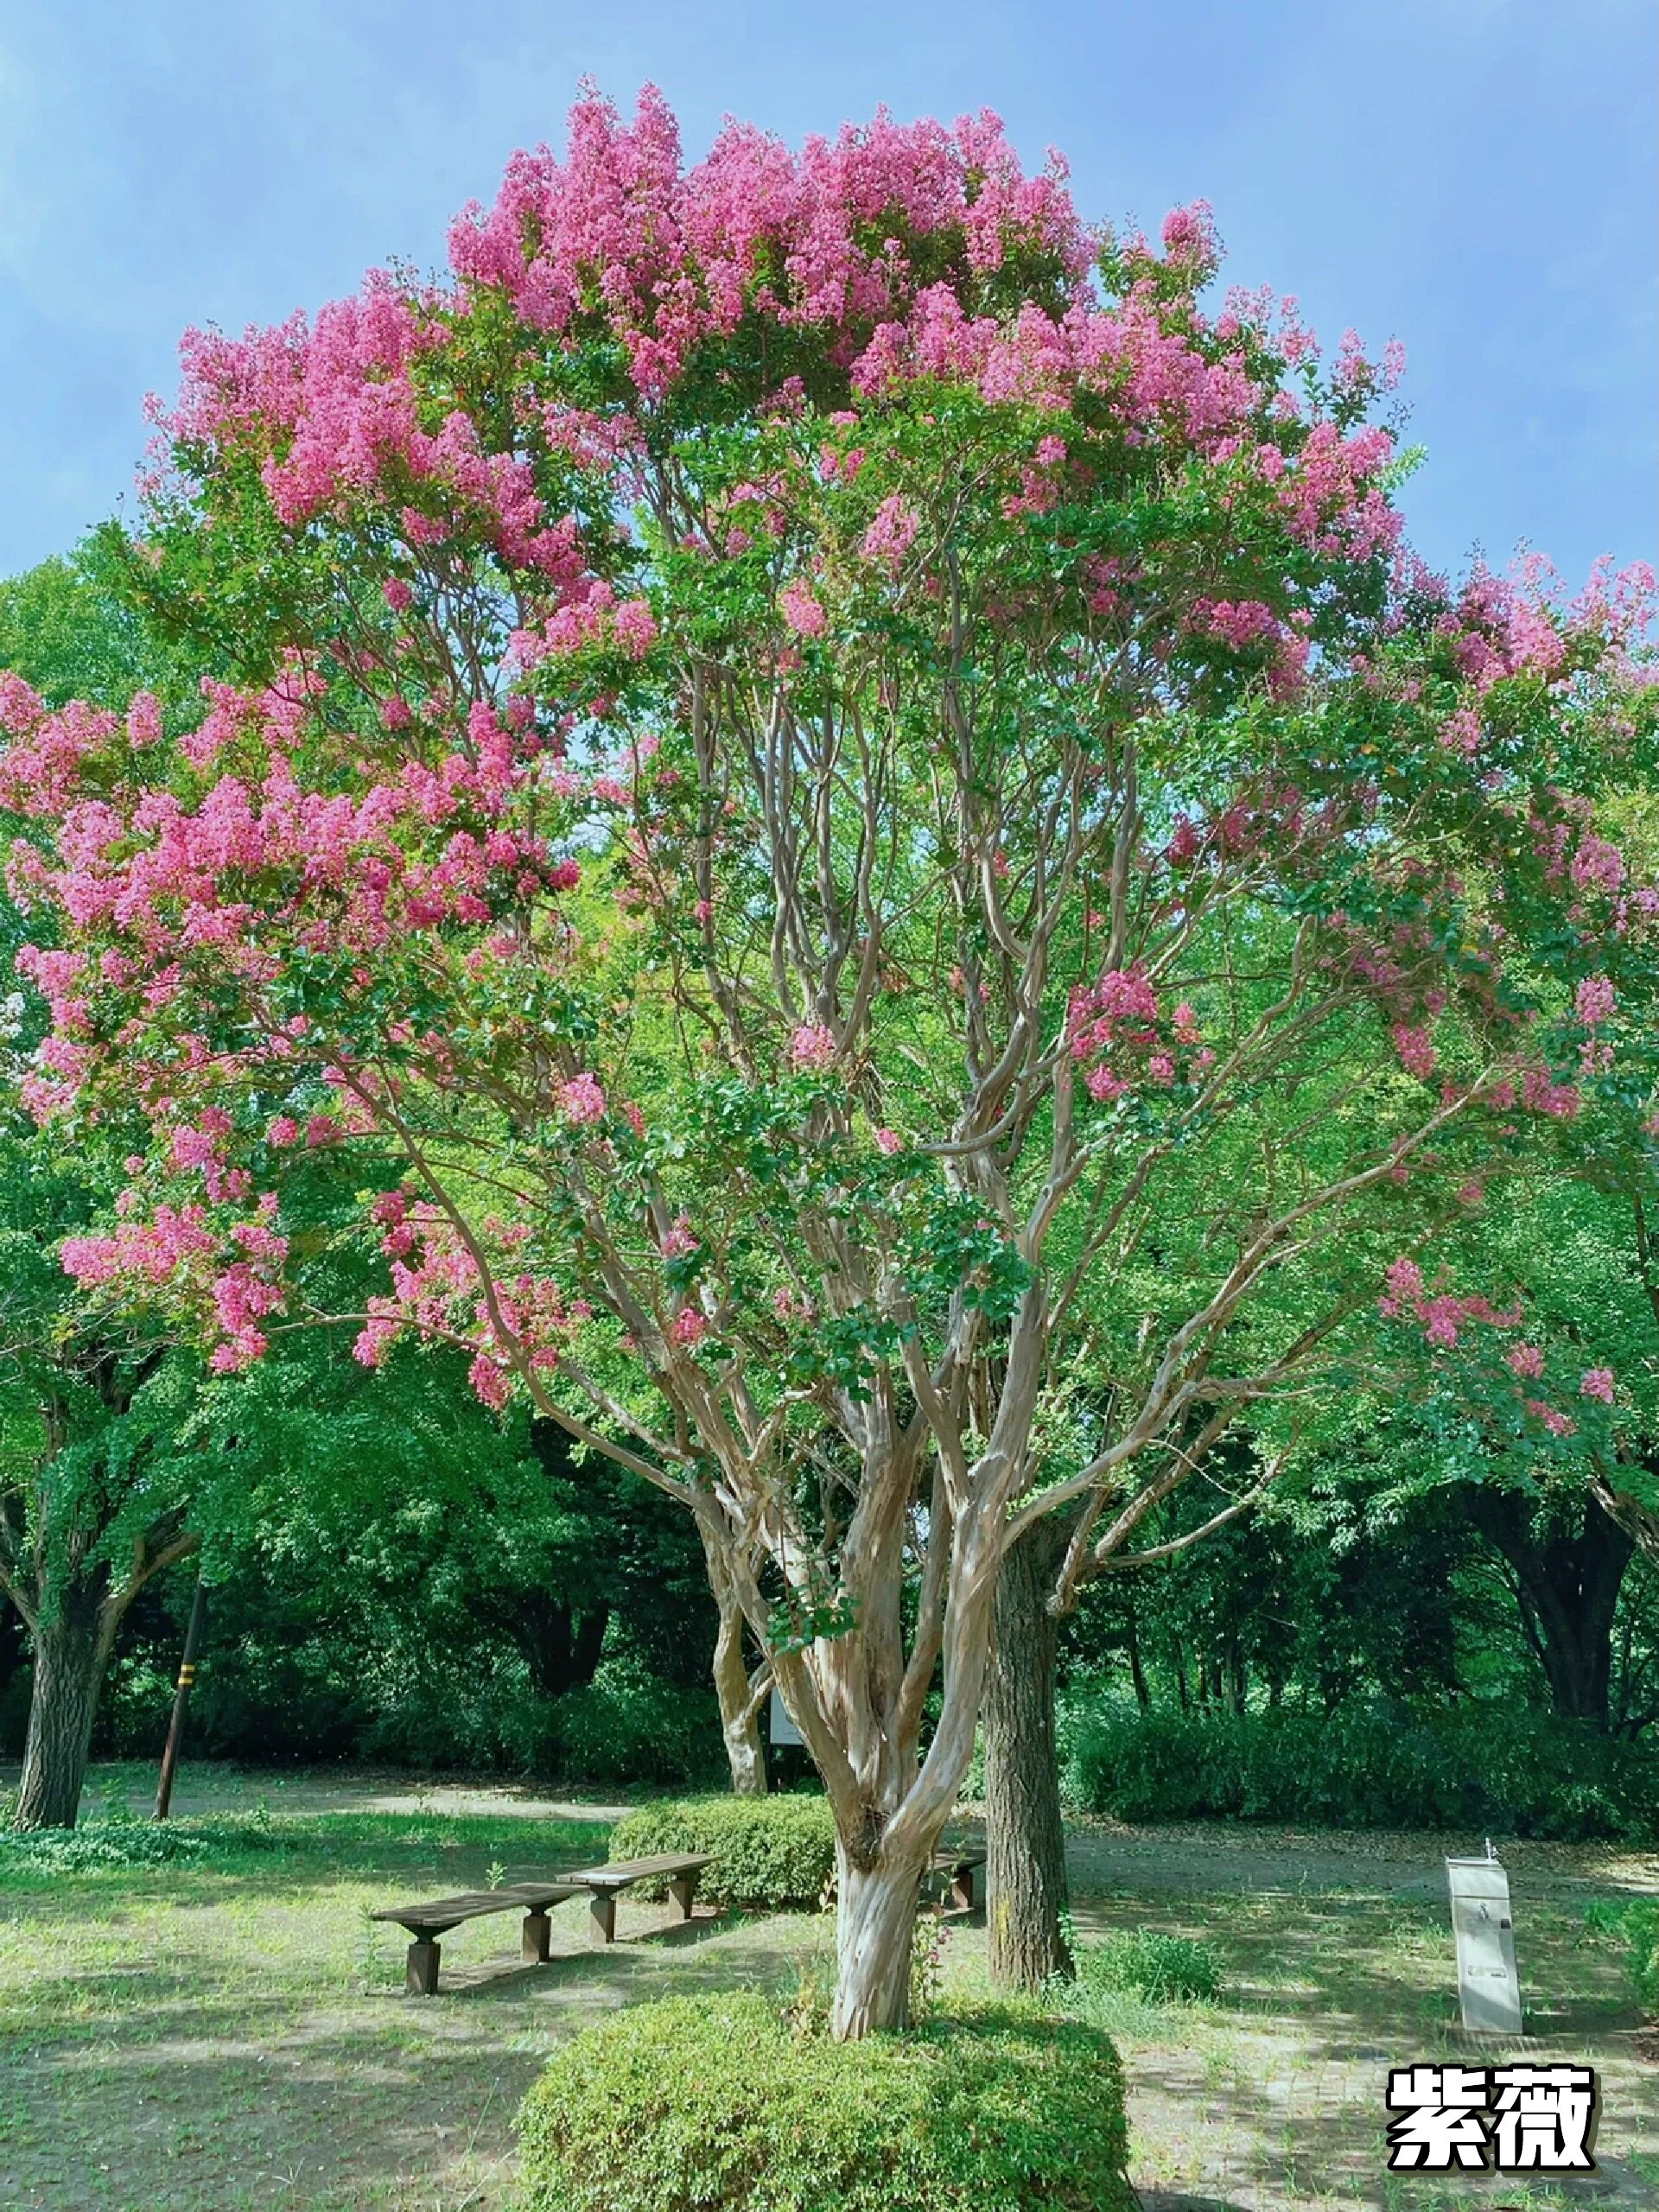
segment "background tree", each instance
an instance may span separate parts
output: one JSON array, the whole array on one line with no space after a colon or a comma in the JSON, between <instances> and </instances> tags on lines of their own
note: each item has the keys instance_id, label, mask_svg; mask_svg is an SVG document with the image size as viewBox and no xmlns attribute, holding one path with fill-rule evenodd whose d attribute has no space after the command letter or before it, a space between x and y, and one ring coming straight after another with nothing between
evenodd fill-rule
<instances>
[{"instance_id":1,"label":"background tree","mask_svg":"<svg viewBox=\"0 0 1659 2212\"><path fill-rule=\"evenodd\" d=\"M66 1159L54 1136L20 1125L15 1097L0 1104L0 1592L16 1609L27 1635L31 1680L29 1725L14 1821L21 1828L75 1824L95 1707L122 1619L147 1582L194 1549L199 1538L187 1520L193 1471L180 1446L181 1420L189 1403L188 1363L169 1358L142 1332L87 1319L60 1266L61 1237L86 1224L96 1192L82 1163Z\"/></svg>"}]
</instances>

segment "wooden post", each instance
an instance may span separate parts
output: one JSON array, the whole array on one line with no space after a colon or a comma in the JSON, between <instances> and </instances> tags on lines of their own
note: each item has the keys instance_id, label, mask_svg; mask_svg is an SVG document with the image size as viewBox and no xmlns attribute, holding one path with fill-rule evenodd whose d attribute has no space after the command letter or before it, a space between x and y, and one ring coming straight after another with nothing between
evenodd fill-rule
<instances>
[{"instance_id":1,"label":"wooden post","mask_svg":"<svg viewBox=\"0 0 1659 2212\"><path fill-rule=\"evenodd\" d=\"M607 1945L614 1941L616 1901L613 1892L594 1891L590 1899L590 1937L595 1944Z\"/></svg>"},{"instance_id":2,"label":"wooden post","mask_svg":"<svg viewBox=\"0 0 1659 2212\"><path fill-rule=\"evenodd\" d=\"M959 1867L955 1872L950 1886L950 1901L959 1910L971 1914L975 1909L976 1868L970 1864Z\"/></svg>"},{"instance_id":3,"label":"wooden post","mask_svg":"<svg viewBox=\"0 0 1659 2212\"><path fill-rule=\"evenodd\" d=\"M678 1909L678 1918L682 1921L690 1921L693 1916L693 1904L697 1878L696 1873L677 1876L671 1879L669 1885L671 1897Z\"/></svg>"},{"instance_id":4,"label":"wooden post","mask_svg":"<svg viewBox=\"0 0 1659 2212\"><path fill-rule=\"evenodd\" d=\"M521 1955L527 1963L548 1962L550 1955L550 1918L545 1910L526 1912L522 1925Z\"/></svg>"},{"instance_id":5,"label":"wooden post","mask_svg":"<svg viewBox=\"0 0 1659 2212\"><path fill-rule=\"evenodd\" d=\"M185 1643L161 1767L154 1817L158 1821L168 1820L174 1782L181 1746L186 1715L205 1627L207 1586L199 1572L187 1630Z\"/></svg>"},{"instance_id":6,"label":"wooden post","mask_svg":"<svg viewBox=\"0 0 1659 2212\"><path fill-rule=\"evenodd\" d=\"M409 1945L406 1958L406 1993L429 1996L436 1993L442 1948L435 1938L418 1937Z\"/></svg>"}]
</instances>

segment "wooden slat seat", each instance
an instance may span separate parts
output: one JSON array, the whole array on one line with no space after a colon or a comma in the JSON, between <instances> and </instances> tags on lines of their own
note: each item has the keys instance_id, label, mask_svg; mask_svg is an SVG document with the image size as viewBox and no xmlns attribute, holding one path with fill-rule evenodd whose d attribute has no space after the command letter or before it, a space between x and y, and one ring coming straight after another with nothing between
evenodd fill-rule
<instances>
[{"instance_id":1,"label":"wooden slat seat","mask_svg":"<svg viewBox=\"0 0 1659 2212\"><path fill-rule=\"evenodd\" d=\"M587 1890L590 1896L591 1934L595 1943L613 1942L616 1896L636 1882L653 1877L669 1877L669 1890L682 1921L691 1919L696 1881L703 1867L713 1862L714 1853L654 1855L588 1868L568 1874L562 1878Z\"/></svg>"},{"instance_id":2,"label":"wooden slat seat","mask_svg":"<svg viewBox=\"0 0 1659 2212\"><path fill-rule=\"evenodd\" d=\"M429 1995L436 1992L441 1954L439 1936L467 1920L500 1911L520 1909L524 1914L521 1942L522 1955L528 1963L545 1962L551 1948L548 1907L584 1893L582 1887L568 1878L560 1877L373 1910L370 1919L403 1925L412 1936L406 1959L406 1988L410 1993Z\"/></svg>"}]
</instances>

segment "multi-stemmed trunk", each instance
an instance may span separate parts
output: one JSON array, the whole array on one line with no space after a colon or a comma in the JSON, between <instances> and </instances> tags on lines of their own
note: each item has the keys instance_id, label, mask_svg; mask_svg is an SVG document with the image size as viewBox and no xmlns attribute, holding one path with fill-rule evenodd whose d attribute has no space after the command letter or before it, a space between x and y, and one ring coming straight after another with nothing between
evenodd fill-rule
<instances>
[{"instance_id":1,"label":"multi-stemmed trunk","mask_svg":"<svg viewBox=\"0 0 1659 2212\"><path fill-rule=\"evenodd\" d=\"M768 1781L759 1717L772 1679L768 1669L751 1674L746 1657L746 1616L717 1523L698 1516L698 1526L703 1540L710 1589L715 1602L718 1623L712 1670L732 1790L739 1797L767 1795Z\"/></svg>"},{"instance_id":2,"label":"multi-stemmed trunk","mask_svg":"<svg viewBox=\"0 0 1659 2212\"><path fill-rule=\"evenodd\" d=\"M53 1616L38 1623L32 1632L33 1682L22 1776L13 1815L13 1827L24 1830L75 1827L88 1759L93 1722L113 1636L104 1635L99 1605L86 1604L77 1593L67 1597Z\"/></svg>"},{"instance_id":3,"label":"multi-stemmed trunk","mask_svg":"<svg viewBox=\"0 0 1659 2212\"><path fill-rule=\"evenodd\" d=\"M884 1572L886 1554L899 1555L904 1523L894 1516L893 1531L866 1531L868 1603L852 1606L853 1622L838 1635L816 1638L807 1651L780 1650L773 1656L781 1691L820 1767L836 1820L837 1840L836 1980L830 2031L843 2041L903 2027L907 2022L912 1948L920 1888L969 1767L982 1692L1004 1501L989 1483L949 1534L943 1484L936 1484L932 1510L934 1549L925 1569L915 1637L907 1655L898 1630L903 1578ZM925 1756L920 1751L921 1723L936 1664L942 1664L943 1688L937 1722Z\"/></svg>"},{"instance_id":4,"label":"multi-stemmed trunk","mask_svg":"<svg viewBox=\"0 0 1659 2212\"><path fill-rule=\"evenodd\" d=\"M1597 1493L1586 1493L1576 1527L1540 1530L1532 1502L1521 1493L1490 1485L1471 1485L1465 1496L1469 1519L1499 1553L1510 1569L1524 1632L1538 1659L1557 1714L1605 1730L1609 1726L1613 1632L1620 1591L1636 1542L1624 1516L1608 1510Z\"/></svg>"},{"instance_id":5,"label":"multi-stemmed trunk","mask_svg":"<svg viewBox=\"0 0 1659 2212\"><path fill-rule=\"evenodd\" d=\"M1057 1620L1050 1605L1055 1571L1065 1546L1065 1526L1039 1521L1007 1550L998 1581L984 1706L988 1951L991 1978L1002 1986L1035 1994L1052 1976L1071 1977L1074 1968L1065 1936L1068 1896L1056 1738Z\"/></svg>"},{"instance_id":6,"label":"multi-stemmed trunk","mask_svg":"<svg viewBox=\"0 0 1659 2212\"><path fill-rule=\"evenodd\" d=\"M714 1662L714 1678L719 1705L721 1729L733 1794L741 1796L765 1796L769 1786L759 1722L759 1700L744 1656L744 1620L740 1608L721 1604Z\"/></svg>"}]
</instances>

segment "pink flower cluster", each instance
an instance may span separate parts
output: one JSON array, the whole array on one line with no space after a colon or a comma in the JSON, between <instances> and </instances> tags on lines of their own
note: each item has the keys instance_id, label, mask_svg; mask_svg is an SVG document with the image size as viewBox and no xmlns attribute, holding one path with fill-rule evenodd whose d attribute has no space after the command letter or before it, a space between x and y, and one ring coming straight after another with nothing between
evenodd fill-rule
<instances>
[{"instance_id":1,"label":"pink flower cluster","mask_svg":"<svg viewBox=\"0 0 1659 2212\"><path fill-rule=\"evenodd\" d=\"M1389 1266L1378 1311L1387 1319L1414 1318L1430 1346L1443 1352L1458 1349L1464 1332L1473 1323L1503 1333L1520 1328L1524 1319L1520 1306L1497 1312L1484 1297L1456 1297L1445 1286L1444 1278L1432 1287L1426 1283L1420 1263L1404 1255ZM1520 1402L1526 1414L1551 1435L1562 1440L1577 1433L1578 1425L1572 1417L1544 1399L1527 1395L1525 1386L1543 1377L1547 1364L1544 1347L1534 1340L1514 1344L1504 1356L1503 1365L1516 1380ZM1579 1384L1579 1395L1611 1407L1616 1402L1616 1379L1612 1368L1600 1364L1584 1370Z\"/></svg>"},{"instance_id":2,"label":"pink flower cluster","mask_svg":"<svg viewBox=\"0 0 1659 2212\"><path fill-rule=\"evenodd\" d=\"M192 805L171 789L105 779L76 781L92 744L108 745L119 725L73 707L51 715L11 699L24 734L0 753L0 804L57 825L58 866L33 847L15 848L10 880L20 904L43 894L80 931L108 930L123 949L105 954L101 980L126 988L149 967L165 998L177 991L181 957L208 956L227 974L253 985L270 976L271 955L254 947L255 917L287 896L309 912L312 938L371 955L411 931L490 921L499 907L529 893L571 888L576 865L553 858L542 838L501 819L526 774L522 730L481 703L472 708L466 740L431 766L416 756L404 760L381 782L364 781L356 794L302 787L293 760L296 702L273 694L244 696L215 685L206 759L233 742L242 753L245 772L220 774ZM75 994L44 979L66 1043L84 1026L85 1005ZM479 827L450 826L466 811Z\"/></svg>"},{"instance_id":3,"label":"pink flower cluster","mask_svg":"<svg viewBox=\"0 0 1659 2212\"><path fill-rule=\"evenodd\" d=\"M867 127L810 141L798 155L752 127L728 123L703 163L683 175L677 125L659 93L647 87L632 126L594 92L572 111L568 158L561 164L548 150L514 156L493 210L468 209L451 232L451 260L464 284L504 289L524 321L542 332L575 334L599 325L622 341L639 392L659 399L706 339L732 333L747 312L843 333L855 350L861 333L906 308L911 293L904 239L943 242L969 274L989 275L1017 250L1056 258L1076 277L1087 266L1089 245L1058 172L1027 178L993 115L900 126L883 116Z\"/></svg>"},{"instance_id":4,"label":"pink flower cluster","mask_svg":"<svg viewBox=\"0 0 1659 2212\"><path fill-rule=\"evenodd\" d=\"M1423 1081L1431 1080L1437 1065L1437 1052L1432 1038L1426 1025L1401 1023L1395 1025L1390 1033L1395 1047L1402 1066L1410 1073Z\"/></svg>"},{"instance_id":5,"label":"pink flower cluster","mask_svg":"<svg viewBox=\"0 0 1659 2212\"><path fill-rule=\"evenodd\" d=\"M821 1072L831 1066L836 1058L837 1046L833 1031L823 1026L803 1025L797 1027L790 1040L789 1055L791 1065L799 1071Z\"/></svg>"},{"instance_id":6,"label":"pink flower cluster","mask_svg":"<svg viewBox=\"0 0 1659 2212\"><path fill-rule=\"evenodd\" d=\"M884 568L889 576L896 576L920 526L920 518L915 509L896 493L884 499L864 534L861 549L865 558Z\"/></svg>"},{"instance_id":7,"label":"pink flower cluster","mask_svg":"<svg viewBox=\"0 0 1659 2212\"><path fill-rule=\"evenodd\" d=\"M1264 602L1255 600L1214 601L1202 595L1192 601L1188 624L1195 635L1217 639L1236 652L1265 650L1268 655L1267 672L1270 689L1276 698L1293 699L1304 683L1310 651L1301 620L1281 620Z\"/></svg>"},{"instance_id":8,"label":"pink flower cluster","mask_svg":"<svg viewBox=\"0 0 1659 2212\"><path fill-rule=\"evenodd\" d=\"M1166 1026L1161 1018L1157 995L1140 966L1106 972L1093 987L1073 988L1068 1004L1067 1043L1072 1059L1084 1067L1084 1087L1097 1102L1107 1104L1136 1090L1167 1090L1175 1084L1183 1058L1190 1074L1198 1072L1213 1060L1213 1053L1205 1047L1193 1009L1185 1001L1177 1006Z\"/></svg>"},{"instance_id":9,"label":"pink flower cluster","mask_svg":"<svg viewBox=\"0 0 1659 2212\"><path fill-rule=\"evenodd\" d=\"M538 630L515 630L510 642L514 662L522 671L535 669L551 657L573 653L585 647L610 646L627 661L643 661L658 639L658 623L648 601L639 597L619 601L613 586L602 580L594 580L569 592Z\"/></svg>"},{"instance_id":10,"label":"pink flower cluster","mask_svg":"<svg viewBox=\"0 0 1659 2212\"><path fill-rule=\"evenodd\" d=\"M1294 533L1311 548L1332 558L1362 561L1395 550L1403 525L1403 518L1390 505L1378 480L1393 457L1393 441L1387 430L1373 426L1346 435L1335 423L1322 421L1311 427L1292 473L1284 479L1278 493L1279 503Z\"/></svg>"},{"instance_id":11,"label":"pink flower cluster","mask_svg":"<svg viewBox=\"0 0 1659 2212\"><path fill-rule=\"evenodd\" d=\"M271 1226L276 1204L269 1195L253 1217L216 1230L200 1206L158 1206L149 1222L124 1219L112 1233L66 1238L60 1250L64 1270L84 1288L112 1287L143 1298L166 1291L178 1303L200 1302L216 1337L209 1362L216 1372L232 1372L246 1366L264 1354L269 1340L257 1325L285 1303L281 1274L289 1252L289 1241Z\"/></svg>"},{"instance_id":12,"label":"pink flower cluster","mask_svg":"<svg viewBox=\"0 0 1659 2212\"><path fill-rule=\"evenodd\" d=\"M566 1119L574 1125L582 1126L597 1122L604 1117L607 1109L605 1095L597 1079L591 1072L582 1071L564 1084L561 1095L561 1103Z\"/></svg>"},{"instance_id":13,"label":"pink flower cluster","mask_svg":"<svg viewBox=\"0 0 1659 2212\"><path fill-rule=\"evenodd\" d=\"M809 584L801 577L791 579L779 594L779 607L788 626L799 636L817 639L824 633L827 625L826 611Z\"/></svg>"},{"instance_id":14,"label":"pink flower cluster","mask_svg":"<svg viewBox=\"0 0 1659 2212\"><path fill-rule=\"evenodd\" d=\"M557 574L568 556L568 543L545 514L529 463L520 456L485 451L471 418L423 390L423 361L446 340L445 325L429 296L376 271L358 296L322 308L311 328L301 316L272 331L250 331L239 340L192 331L182 345L183 391L173 411L154 410L163 429L186 445L213 443L262 454L263 478L279 518L296 527L321 510L391 492L404 501L404 535L415 544L446 536L469 515L508 560Z\"/></svg>"},{"instance_id":15,"label":"pink flower cluster","mask_svg":"<svg viewBox=\"0 0 1659 2212\"><path fill-rule=\"evenodd\" d=\"M521 665L600 640L637 659L650 649L655 625L643 601L601 601L585 536L537 469L550 454L628 489L641 467L640 410L615 404L600 411L521 396L507 420L464 404L467 369L448 367L451 328L488 294L508 301L530 342L572 351L595 336L620 343L639 398L659 404L707 347L751 318L818 334L823 348L866 397L911 379L944 378L975 386L986 399L1065 410L1085 395L1093 417L1105 400L1127 444L1185 443L1267 486L1291 533L1332 558L1363 561L1394 546L1401 524L1382 486L1393 449L1386 431L1302 420L1235 313L1211 322L1195 304L1218 250L1205 203L1171 214L1160 264L1142 240L1121 258L1120 297L1103 299L1091 272L1095 244L1077 218L1058 162L1027 176L993 114L902 125L884 116L792 152L773 137L730 123L705 161L684 172L676 122L659 94L647 87L632 124L593 92L575 105L564 160L544 149L514 156L493 208L468 208L450 233L454 285L422 290L376 272L356 298L239 340L190 334L180 404L160 419L186 456L213 450L257 454L276 513L293 527L321 511L379 500L413 563L456 535L546 579L556 603L516 639ZM1039 436L1005 512L1040 514L1055 503L1067 440ZM893 494L867 529L865 557L893 575L915 538L917 517ZM778 533L777 499L748 486L760 518L738 517L727 550L741 551L755 527ZM1286 632L1274 664L1281 684L1294 689L1306 649ZM822 619L799 593L784 601L785 618L803 635L820 635ZM851 483L863 454L825 447L824 480ZM413 595L400 575L387 606L405 613Z\"/></svg>"},{"instance_id":16,"label":"pink flower cluster","mask_svg":"<svg viewBox=\"0 0 1659 2212\"><path fill-rule=\"evenodd\" d=\"M368 1300L369 1319L353 1345L354 1357L365 1366L377 1367L404 1332L473 1347L469 1379L480 1401L498 1410L507 1402L515 1372L546 1372L557 1365L565 1340L592 1313L584 1301L566 1302L556 1281L524 1268L514 1256L530 1236L526 1227L491 1218L475 1226L480 1243L489 1249L491 1275L487 1297L477 1259L447 1215L398 1190L380 1194L371 1215L385 1230L381 1245L391 1263L391 1292Z\"/></svg>"},{"instance_id":17,"label":"pink flower cluster","mask_svg":"<svg viewBox=\"0 0 1659 2212\"><path fill-rule=\"evenodd\" d=\"M1523 1318L1520 1307L1498 1312L1482 1294L1459 1298L1438 1285L1433 1291L1426 1285L1419 1262L1402 1255L1389 1266L1378 1309L1384 1318L1399 1319L1408 1310L1416 1316L1429 1345L1447 1351L1458 1345L1461 1328L1472 1322L1502 1332L1520 1327Z\"/></svg>"}]
</instances>

